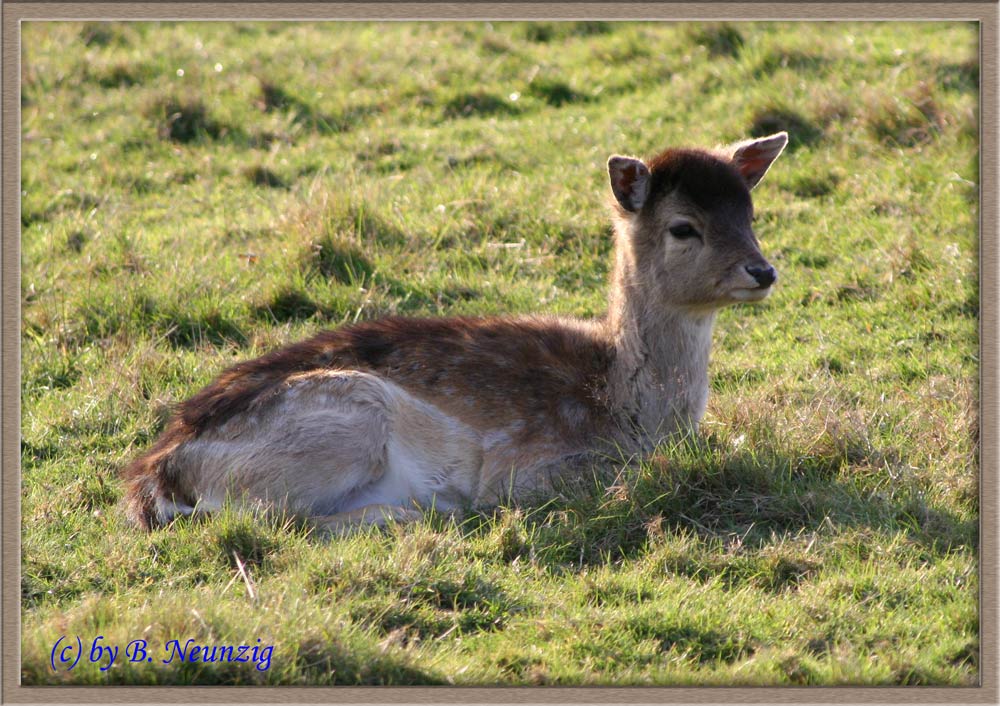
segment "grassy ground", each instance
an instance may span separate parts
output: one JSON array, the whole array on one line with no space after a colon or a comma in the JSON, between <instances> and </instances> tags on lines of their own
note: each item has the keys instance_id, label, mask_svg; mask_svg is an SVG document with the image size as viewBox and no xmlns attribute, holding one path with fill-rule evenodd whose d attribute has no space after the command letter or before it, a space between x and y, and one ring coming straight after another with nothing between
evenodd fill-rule
<instances>
[{"instance_id":1,"label":"grassy ground","mask_svg":"<svg viewBox=\"0 0 1000 706\"><path fill-rule=\"evenodd\" d=\"M977 32L973 24L233 23L112 25L28 22L22 33L22 679L24 684L975 684L978 679ZM391 313L423 315L545 311L587 316L602 313L610 247L605 159L614 152L648 155L670 144L708 145L788 129L791 145L756 192L758 234L782 281L767 303L723 311L716 330L710 406L702 437L620 470L615 481L537 507L507 508L455 523L442 518L322 544L294 528L233 512L143 535L123 524L117 470L156 437L169 410L228 365L330 326ZM273 647L268 665L163 661L171 640ZM53 646L62 636L83 641L85 655L73 670L50 668ZM113 667L103 672L88 659L95 637L121 650ZM127 662L126 645L146 639L154 662Z\"/></svg>"}]
</instances>

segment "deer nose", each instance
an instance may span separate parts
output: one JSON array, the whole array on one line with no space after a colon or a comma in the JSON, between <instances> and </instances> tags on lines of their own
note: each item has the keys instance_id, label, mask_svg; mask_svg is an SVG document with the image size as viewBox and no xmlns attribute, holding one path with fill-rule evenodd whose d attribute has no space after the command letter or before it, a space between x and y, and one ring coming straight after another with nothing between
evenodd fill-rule
<instances>
[{"instance_id":1,"label":"deer nose","mask_svg":"<svg viewBox=\"0 0 1000 706\"><path fill-rule=\"evenodd\" d=\"M753 266L746 266L745 269L755 280L761 288L766 288L772 285L777 280L777 274L775 270L772 266L761 267Z\"/></svg>"}]
</instances>

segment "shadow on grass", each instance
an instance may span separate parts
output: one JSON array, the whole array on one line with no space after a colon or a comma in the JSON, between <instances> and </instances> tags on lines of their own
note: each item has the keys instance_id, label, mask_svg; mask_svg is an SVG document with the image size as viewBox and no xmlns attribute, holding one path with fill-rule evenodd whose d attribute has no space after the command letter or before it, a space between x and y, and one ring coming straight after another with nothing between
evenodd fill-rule
<instances>
[{"instance_id":1,"label":"shadow on grass","mask_svg":"<svg viewBox=\"0 0 1000 706\"><path fill-rule=\"evenodd\" d=\"M254 165L246 167L242 171L244 176L253 186L280 189L288 189L288 184L286 180L269 168L262 165Z\"/></svg>"},{"instance_id":2,"label":"shadow on grass","mask_svg":"<svg viewBox=\"0 0 1000 706\"><path fill-rule=\"evenodd\" d=\"M814 54L797 50L782 50L778 49L766 54L753 71L755 77L760 78L769 76L779 70L789 70L797 72L819 72L825 70L832 62L826 57L820 54Z\"/></svg>"},{"instance_id":3,"label":"shadow on grass","mask_svg":"<svg viewBox=\"0 0 1000 706\"><path fill-rule=\"evenodd\" d=\"M904 534L926 556L942 556L958 551L978 550L978 522L928 505L919 487L904 485L879 492L842 474L842 465L873 461L878 454L869 449L846 449L831 455L792 457L764 450L734 452L712 446L713 441L700 441L676 452L662 453L616 477L620 462L594 468L587 484L576 483L553 500L520 503L530 537L503 549L511 560L520 555L559 570L579 571L590 565L635 558L665 534L696 537L706 551L679 554L669 568L674 573L741 586L748 581L768 591L796 585L819 569L813 560L792 550L775 555L759 551L774 543L776 537L794 537L831 528ZM489 533L498 524L493 510L472 514L463 526L464 531ZM751 553L732 559L707 550L715 544L733 542L735 537Z\"/></svg>"},{"instance_id":4,"label":"shadow on grass","mask_svg":"<svg viewBox=\"0 0 1000 706\"><path fill-rule=\"evenodd\" d=\"M547 43L553 40L565 40L577 37L588 37L613 33L615 27L613 23L602 21L578 21L574 22L537 22L525 23L521 29L521 35L528 41L538 43Z\"/></svg>"},{"instance_id":5,"label":"shadow on grass","mask_svg":"<svg viewBox=\"0 0 1000 706\"><path fill-rule=\"evenodd\" d=\"M268 322L281 323L292 321L302 321L315 317L323 319L334 317L337 313L335 309L319 302L307 295L304 291L292 288L284 288L268 300L255 305L252 310L252 315L256 320Z\"/></svg>"},{"instance_id":6,"label":"shadow on grass","mask_svg":"<svg viewBox=\"0 0 1000 706\"><path fill-rule=\"evenodd\" d=\"M312 242L303 260L306 270L314 270L325 279L362 287L374 272L374 265L361 249L342 237L329 235ZM372 239L378 242L384 238L399 239L401 235L379 220L377 216L368 212L358 212L347 227L353 228L360 238Z\"/></svg>"},{"instance_id":7,"label":"shadow on grass","mask_svg":"<svg viewBox=\"0 0 1000 706\"><path fill-rule=\"evenodd\" d=\"M374 578L358 577L350 589L354 601L350 612L352 620L383 636L390 636L399 641L436 639L457 629L466 635L505 630L512 616L525 610L523 602L514 599L499 585L477 571L467 571L461 574L432 571L428 573L385 574ZM312 585L322 584L323 579L317 576Z\"/></svg>"},{"instance_id":8,"label":"shadow on grass","mask_svg":"<svg viewBox=\"0 0 1000 706\"><path fill-rule=\"evenodd\" d=\"M935 83L945 89L971 92L979 90L979 65L978 60L971 60L958 63L946 63L938 65L935 70Z\"/></svg>"},{"instance_id":9,"label":"shadow on grass","mask_svg":"<svg viewBox=\"0 0 1000 706\"><path fill-rule=\"evenodd\" d=\"M625 620L619 627L632 635L639 640L655 640L659 645L661 650L666 651L673 649L701 663L717 662L732 663L752 652L749 641L740 636L727 635L678 618L665 619L654 612L642 612Z\"/></svg>"},{"instance_id":10,"label":"shadow on grass","mask_svg":"<svg viewBox=\"0 0 1000 706\"><path fill-rule=\"evenodd\" d=\"M447 119L451 119L476 116L485 117L496 115L514 115L520 112L519 107L499 96L482 91L473 91L459 94L446 102L443 111L443 116Z\"/></svg>"},{"instance_id":11,"label":"shadow on grass","mask_svg":"<svg viewBox=\"0 0 1000 706\"><path fill-rule=\"evenodd\" d=\"M549 105L559 107L568 104L589 102L590 97L575 90L567 83L558 79L544 78L538 78L528 86L527 91L530 95L535 96Z\"/></svg>"},{"instance_id":12,"label":"shadow on grass","mask_svg":"<svg viewBox=\"0 0 1000 706\"><path fill-rule=\"evenodd\" d=\"M346 132L360 124L364 119L380 110L378 106L360 104L348 107L338 113L325 113L319 110L308 101L291 92L274 82L264 79L259 79L260 95L256 105L265 112L284 112L290 114L293 122L322 135Z\"/></svg>"},{"instance_id":13,"label":"shadow on grass","mask_svg":"<svg viewBox=\"0 0 1000 706\"><path fill-rule=\"evenodd\" d=\"M235 344L240 347L247 345L248 339L242 327L228 317L218 312L210 312L195 314L175 312L169 317L164 337L174 348L196 349L208 345L219 347Z\"/></svg>"},{"instance_id":14,"label":"shadow on grass","mask_svg":"<svg viewBox=\"0 0 1000 706\"><path fill-rule=\"evenodd\" d=\"M818 142L823 136L823 130L818 124L797 112L780 106L771 106L755 112L749 130L749 134L753 137L762 137L781 131L788 132L788 152L793 152L802 147L810 146Z\"/></svg>"},{"instance_id":15,"label":"shadow on grass","mask_svg":"<svg viewBox=\"0 0 1000 706\"><path fill-rule=\"evenodd\" d=\"M712 57L730 57L734 58L740 55L745 43L743 36L734 24L723 22L721 23L712 23L698 26L691 30L690 37L695 44L705 47Z\"/></svg>"},{"instance_id":16,"label":"shadow on grass","mask_svg":"<svg viewBox=\"0 0 1000 706\"><path fill-rule=\"evenodd\" d=\"M214 118L208 108L198 95L191 94L181 96L177 95L160 96L148 103L144 111L146 116L155 126L160 139L183 144L209 140L215 140L234 134L231 126L225 124Z\"/></svg>"}]
</instances>

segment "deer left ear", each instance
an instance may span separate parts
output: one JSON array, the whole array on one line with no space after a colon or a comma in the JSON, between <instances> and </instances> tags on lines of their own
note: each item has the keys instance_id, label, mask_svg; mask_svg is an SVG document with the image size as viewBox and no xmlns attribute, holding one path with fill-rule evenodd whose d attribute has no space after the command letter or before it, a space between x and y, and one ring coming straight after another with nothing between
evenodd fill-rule
<instances>
[{"instance_id":1,"label":"deer left ear","mask_svg":"<svg viewBox=\"0 0 1000 706\"><path fill-rule=\"evenodd\" d=\"M731 161L743 177L749 189L753 189L763 177L773 162L782 152L788 141L788 136L786 132L780 132L769 136L740 142L730 147Z\"/></svg>"}]
</instances>

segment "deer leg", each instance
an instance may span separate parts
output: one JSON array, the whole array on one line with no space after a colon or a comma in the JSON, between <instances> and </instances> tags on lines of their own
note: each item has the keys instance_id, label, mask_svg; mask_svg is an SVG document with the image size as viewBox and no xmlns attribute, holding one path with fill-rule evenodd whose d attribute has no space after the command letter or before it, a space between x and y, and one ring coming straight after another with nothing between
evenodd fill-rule
<instances>
[{"instance_id":1,"label":"deer leg","mask_svg":"<svg viewBox=\"0 0 1000 706\"><path fill-rule=\"evenodd\" d=\"M372 504L356 509L330 515L309 517L308 521L322 537L335 537L344 536L354 530L370 526L384 527L389 524L415 521L421 517L422 513L417 509L395 505L379 504Z\"/></svg>"},{"instance_id":2,"label":"deer leg","mask_svg":"<svg viewBox=\"0 0 1000 706\"><path fill-rule=\"evenodd\" d=\"M545 460L529 463L504 457L492 460L494 465L485 475L474 505L480 507L507 504L530 503L543 501L569 490L576 484L589 482L605 457L600 452L584 451L563 454Z\"/></svg>"}]
</instances>

